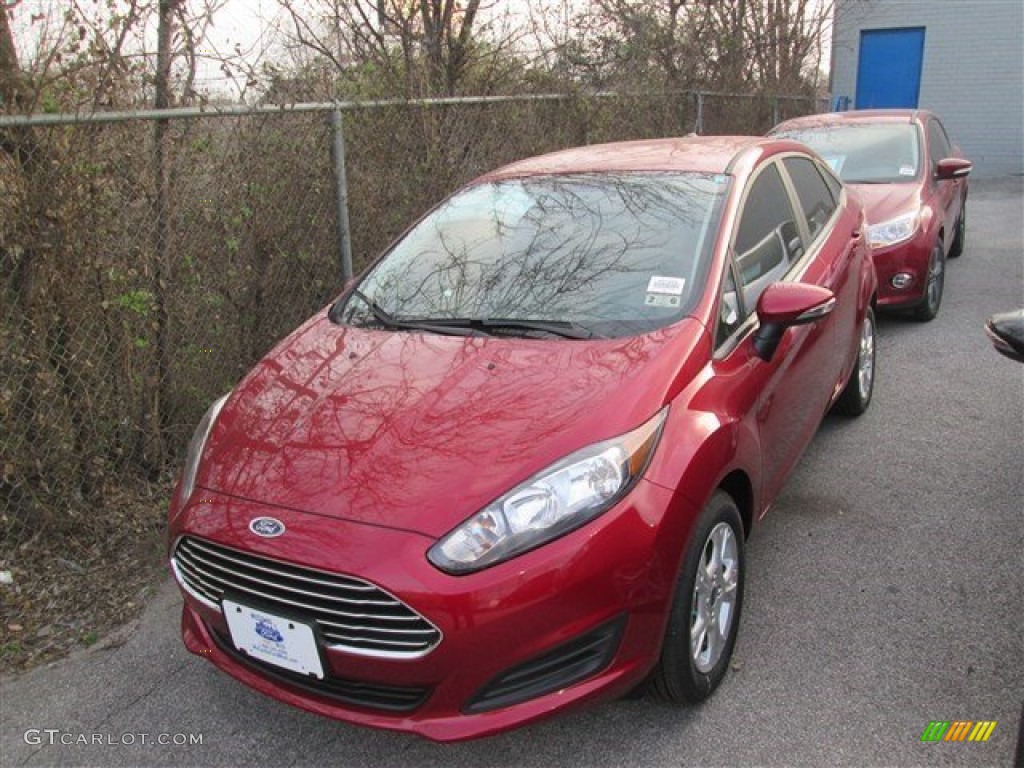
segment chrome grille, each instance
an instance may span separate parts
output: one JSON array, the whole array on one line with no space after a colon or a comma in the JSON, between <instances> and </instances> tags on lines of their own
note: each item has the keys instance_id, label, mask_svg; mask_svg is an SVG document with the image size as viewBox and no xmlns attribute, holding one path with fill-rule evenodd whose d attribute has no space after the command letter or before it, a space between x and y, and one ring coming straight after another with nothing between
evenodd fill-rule
<instances>
[{"instance_id":1,"label":"chrome grille","mask_svg":"<svg viewBox=\"0 0 1024 768\"><path fill-rule=\"evenodd\" d=\"M220 610L222 599L226 594L242 602L248 599L270 611L277 607L289 615L316 623L323 638L332 647L367 656L406 658L422 656L434 648L442 639L439 630L400 600L372 584L359 579L298 566L236 550L193 537L182 537L173 551L172 565L178 580L189 593L211 607Z\"/></svg>"}]
</instances>

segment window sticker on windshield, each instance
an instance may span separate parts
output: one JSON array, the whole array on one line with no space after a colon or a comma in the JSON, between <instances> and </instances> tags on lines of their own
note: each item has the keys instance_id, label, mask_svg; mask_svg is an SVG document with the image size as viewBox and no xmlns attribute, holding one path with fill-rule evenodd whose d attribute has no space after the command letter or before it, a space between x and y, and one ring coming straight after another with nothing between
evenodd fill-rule
<instances>
[{"instance_id":1,"label":"window sticker on windshield","mask_svg":"<svg viewBox=\"0 0 1024 768\"><path fill-rule=\"evenodd\" d=\"M664 294L679 296L683 293L685 286L685 279L677 277L657 276L652 276L647 287L647 293Z\"/></svg>"},{"instance_id":2,"label":"window sticker on windshield","mask_svg":"<svg viewBox=\"0 0 1024 768\"><path fill-rule=\"evenodd\" d=\"M647 293L645 299L645 305L655 307L663 307L674 308L679 306L681 300L679 296L655 293Z\"/></svg>"},{"instance_id":3,"label":"window sticker on windshield","mask_svg":"<svg viewBox=\"0 0 1024 768\"><path fill-rule=\"evenodd\" d=\"M899 176L907 176L911 177L915 175L916 171L913 165L902 165L899 169Z\"/></svg>"}]
</instances>

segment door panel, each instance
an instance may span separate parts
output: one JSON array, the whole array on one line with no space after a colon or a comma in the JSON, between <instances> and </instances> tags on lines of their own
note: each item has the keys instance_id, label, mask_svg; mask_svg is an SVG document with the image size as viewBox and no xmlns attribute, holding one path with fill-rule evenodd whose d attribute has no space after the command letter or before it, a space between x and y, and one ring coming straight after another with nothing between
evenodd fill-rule
<instances>
[{"instance_id":1,"label":"door panel","mask_svg":"<svg viewBox=\"0 0 1024 768\"><path fill-rule=\"evenodd\" d=\"M826 318L813 324L793 327L787 330L772 360L765 364L767 376L757 410L757 421L763 449L763 491L767 500L775 498L818 426L827 406L829 388L822 373L823 353L831 349L833 334L830 321Z\"/></svg>"},{"instance_id":2,"label":"door panel","mask_svg":"<svg viewBox=\"0 0 1024 768\"><path fill-rule=\"evenodd\" d=\"M777 494L818 427L836 391L837 383L845 378L845 365L856 325L857 290L856 271L852 269L860 243L856 236L858 218L848 210L841 210L833 220L831 213L835 203L821 176L807 173L816 170L801 165L806 159L788 159L782 164L800 174L789 176L797 193L795 201L804 218L809 238L812 225L817 236L810 241L808 257L802 270L787 278L824 287L832 291L837 299L834 311L813 324L788 329L771 364L773 368L766 384L763 398L758 408L758 420L764 448L764 490L770 500ZM826 212L827 228L821 221L822 209Z\"/></svg>"}]
</instances>

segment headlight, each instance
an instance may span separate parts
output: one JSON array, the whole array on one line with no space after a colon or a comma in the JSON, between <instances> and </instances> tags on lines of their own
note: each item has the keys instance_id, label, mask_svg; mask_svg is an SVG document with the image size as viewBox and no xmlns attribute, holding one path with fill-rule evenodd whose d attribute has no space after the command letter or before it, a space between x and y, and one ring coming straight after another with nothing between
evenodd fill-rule
<instances>
[{"instance_id":1,"label":"headlight","mask_svg":"<svg viewBox=\"0 0 1024 768\"><path fill-rule=\"evenodd\" d=\"M225 402L230 394L230 392L214 402L209 408L198 425L189 444L180 488L179 499L180 504L186 503L193 492L199 464L207 439Z\"/></svg>"},{"instance_id":2,"label":"headlight","mask_svg":"<svg viewBox=\"0 0 1024 768\"><path fill-rule=\"evenodd\" d=\"M586 523L611 507L634 485L646 468L657 444L667 412L667 405L647 422L629 433L582 449L557 462L499 498L445 536L428 551L428 559L438 568L451 574L463 574L479 570L531 550Z\"/></svg>"},{"instance_id":3,"label":"headlight","mask_svg":"<svg viewBox=\"0 0 1024 768\"><path fill-rule=\"evenodd\" d=\"M893 245L909 239L916 233L920 220L919 212L913 212L876 224L871 225L867 227L867 234L869 243L872 248L879 248Z\"/></svg>"}]
</instances>

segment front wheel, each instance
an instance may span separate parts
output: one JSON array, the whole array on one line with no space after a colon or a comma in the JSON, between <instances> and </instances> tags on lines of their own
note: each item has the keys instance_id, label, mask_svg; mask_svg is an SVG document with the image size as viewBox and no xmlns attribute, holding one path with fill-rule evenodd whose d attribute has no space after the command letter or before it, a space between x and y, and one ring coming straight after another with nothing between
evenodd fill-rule
<instances>
[{"instance_id":1,"label":"front wheel","mask_svg":"<svg viewBox=\"0 0 1024 768\"><path fill-rule=\"evenodd\" d=\"M834 407L836 412L848 416L859 416L866 411L872 398L875 374L876 327L873 309L868 306L862 323L856 364L851 372L843 390Z\"/></svg>"},{"instance_id":2,"label":"front wheel","mask_svg":"<svg viewBox=\"0 0 1024 768\"><path fill-rule=\"evenodd\" d=\"M931 321L937 316L942 299L944 287L945 269L945 258L941 243L936 245L933 249L929 265L928 279L923 302L914 309L914 316L918 321L925 322Z\"/></svg>"},{"instance_id":3,"label":"front wheel","mask_svg":"<svg viewBox=\"0 0 1024 768\"><path fill-rule=\"evenodd\" d=\"M651 677L651 687L657 697L673 705L696 704L710 697L725 675L735 643L742 605L744 566L743 528L738 508L730 496L719 490L711 499L698 518L679 574L660 659Z\"/></svg>"}]
</instances>

